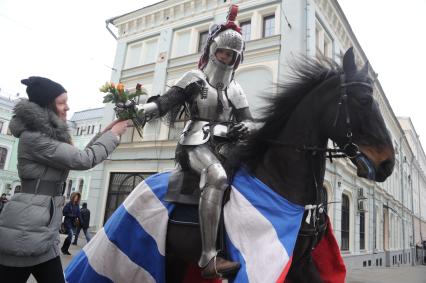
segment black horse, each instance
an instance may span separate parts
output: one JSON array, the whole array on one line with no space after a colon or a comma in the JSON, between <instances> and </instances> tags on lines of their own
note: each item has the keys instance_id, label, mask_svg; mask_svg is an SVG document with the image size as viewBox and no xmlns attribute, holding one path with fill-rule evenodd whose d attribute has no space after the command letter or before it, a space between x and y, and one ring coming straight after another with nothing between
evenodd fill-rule
<instances>
[{"instance_id":1,"label":"black horse","mask_svg":"<svg viewBox=\"0 0 426 283\"><path fill-rule=\"evenodd\" d=\"M373 97L373 82L368 73L368 62L361 70L357 70L352 47L344 54L342 67L328 60L316 60L304 59L294 70L292 82L280 87L279 93L271 98L263 119L264 126L241 147L236 148L230 158L228 166L231 170L243 165L257 178L277 193L292 202L304 206L310 204L316 205L317 219L309 224L303 221L294 251L292 264L286 279L290 282L322 282L311 258L311 253L326 228L322 205L327 201L320 198L325 173L326 155L342 156L350 159L356 167L358 176L382 182L392 173L394 165L394 150L390 136L377 104ZM201 253L198 226L169 224L167 235L167 282L182 282L185 268L188 263L196 263ZM329 138L338 146L338 150L328 150L327 145Z\"/></svg>"}]
</instances>

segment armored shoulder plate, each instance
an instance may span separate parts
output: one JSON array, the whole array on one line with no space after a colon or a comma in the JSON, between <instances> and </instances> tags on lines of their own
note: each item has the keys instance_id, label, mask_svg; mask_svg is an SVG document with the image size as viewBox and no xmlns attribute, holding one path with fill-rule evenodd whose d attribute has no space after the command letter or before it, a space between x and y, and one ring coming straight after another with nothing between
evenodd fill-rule
<instances>
[{"instance_id":1,"label":"armored shoulder plate","mask_svg":"<svg viewBox=\"0 0 426 283\"><path fill-rule=\"evenodd\" d=\"M230 83L230 84L227 90L228 98L232 103L235 108L238 109L245 108L249 106L246 96L243 90L239 84L234 80Z\"/></svg>"},{"instance_id":2,"label":"armored shoulder plate","mask_svg":"<svg viewBox=\"0 0 426 283\"><path fill-rule=\"evenodd\" d=\"M184 89L189 85L200 80L201 80L205 81L205 77L204 73L200 70L192 70L187 72L186 72L182 77L178 79L174 86Z\"/></svg>"}]
</instances>

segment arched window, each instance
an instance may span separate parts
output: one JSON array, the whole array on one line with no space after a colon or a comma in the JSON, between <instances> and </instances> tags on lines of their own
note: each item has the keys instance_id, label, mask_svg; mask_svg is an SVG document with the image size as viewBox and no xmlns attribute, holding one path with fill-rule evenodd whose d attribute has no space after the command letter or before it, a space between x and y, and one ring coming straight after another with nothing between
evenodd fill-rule
<instances>
[{"instance_id":1,"label":"arched window","mask_svg":"<svg viewBox=\"0 0 426 283\"><path fill-rule=\"evenodd\" d=\"M341 250L344 251L348 251L349 249L349 239L350 219L350 204L348 195L342 194L342 199L341 214L342 212L341 219L342 217L341 224Z\"/></svg>"},{"instance_id":2,"label":"arched window","mask_svg":"<svg viewBox=\"0 0 426 283\"><path fill-rule=\"evenodd\" d=\"M72 180L69 180L68 186L66 194L66 198L67 197L69 198L71 193L72 185L73 181L72 183Z\"/></svg>"},{"instance_id":3,"label":"arched window","mask_svg":"<svg viewBox=\"0 0 426 283\"><path fill-rule=\"evenodd\" d=\"M321 201L324 205L324 209L327 213L328 211L328 193L326 187L323 186L321 192Z\"/></svg>"},{"instance_id":4,"label":"arched window","mask_svg":"<svg viewBox=\"0 0 426 283\"><path fill-rule=\"evenodd\" d=\"M84 181L85 180L81 179L79 184L78 191L81 195L83 190Z\"/></svg>"},{"instance_id":5,"label":"arched window","mask_svg":"<svg viewBox=\"0 0 426 283\"><path fill-rule=\"evenodd\" d=\"M359 235L360 239L360 250L365 250L365 213L366 212L362 211L359 213L360 221Z\"/></svg>"},{"instance_id":6,"label":"arched window","mask_svg":"<svg viewBox=\"0 0 426 283\"><path fill-rule=\"evenodd\" d=\"M4 169L6 161L7 153L8 152L6 148L0 147L0 169Z\"/></svg>"},{"instance_id":7,"label":"arched window","mask_svg":"<svg viewBox=\"0 0 426 283\"><path fill-rule=\"evenodd\" d=\"M111 173L110 181L109 185L108 194L106 205L104 219L104 224L112 214L121 204L137 185L153 173L136 173L118 172L116 173Z\"/></svg>"}]
</instances>

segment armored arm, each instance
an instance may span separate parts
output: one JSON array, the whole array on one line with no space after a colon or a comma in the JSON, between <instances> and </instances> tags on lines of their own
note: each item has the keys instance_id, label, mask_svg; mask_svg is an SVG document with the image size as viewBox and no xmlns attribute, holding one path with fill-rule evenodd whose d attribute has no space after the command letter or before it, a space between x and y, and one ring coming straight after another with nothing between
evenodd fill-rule
<instances>
[{"instance_id":1,"label":"armored arm","mask_svg":"<svg viewBox=\"0 0 426 283\"><path fill-rule=\"evenodd\" d=\"M235 116L238 123L234 125L232 125L228 133L228 137L229 136L232 138L236 138L243 139L254 132L255 131L260 127L260 123L255 122L248 107L243 107L245 108L235 109Z\"/></svg>"},{"instance_id":2,"label":"armored arm","mask_svg":"<svg viewBox=\"0 0 426 283\"><path fill-rule=\"evenodd\" d=\"M185 90L177 86L172 86L163 96L154 96L149 98L147 103L137 106L138 112L138 116L148 121L155 118L161 117L165 115L175 107L181 107L185 102Z\"/></svg>"}]
</instances>

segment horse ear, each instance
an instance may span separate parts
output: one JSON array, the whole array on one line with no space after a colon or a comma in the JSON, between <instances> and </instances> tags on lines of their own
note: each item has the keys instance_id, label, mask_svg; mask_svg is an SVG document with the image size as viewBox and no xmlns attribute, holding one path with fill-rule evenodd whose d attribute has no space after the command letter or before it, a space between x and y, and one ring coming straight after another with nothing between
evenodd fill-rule
<instances>
[{"instance_id":1,"label":"horse ear","mask_svg":"<svg viewBox=\"0 0 426 283\"><path fill-rule=\"evenodd\" d=\"M356 73L356 69L355 60L354 56L353 47L350 47L346 52L344 55L343 60L343 69L345 74L350 76L352 74Z\"/></svg>"},{"instance_id":2,"label":"horse ear","mask_svg":"<svg viewBox=\"0 0 426 283\"><path fill-rule=\"evenodd\" d=\"M364 65L360 71L360 74L365 77L367 77L369 73L369 62L367 61Z\"/></svg>"}]
</instances>

